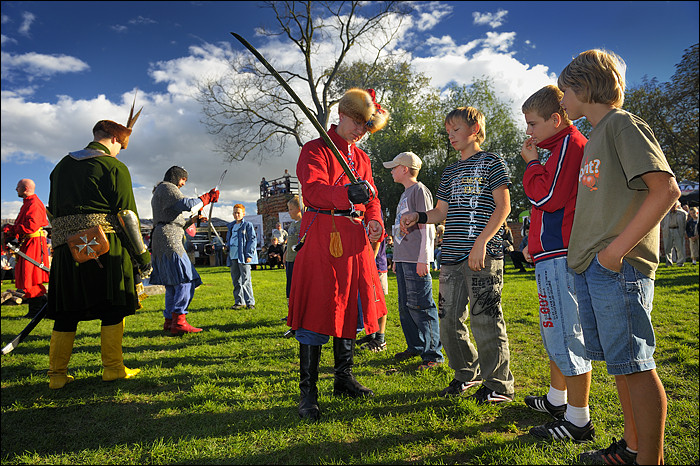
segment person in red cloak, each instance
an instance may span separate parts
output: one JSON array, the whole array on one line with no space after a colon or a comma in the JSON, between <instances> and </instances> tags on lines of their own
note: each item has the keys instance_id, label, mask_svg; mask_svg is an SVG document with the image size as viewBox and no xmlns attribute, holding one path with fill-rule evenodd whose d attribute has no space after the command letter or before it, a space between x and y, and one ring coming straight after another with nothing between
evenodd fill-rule
<instances>
[{"instance_id":1,"label":"person in red cloak","mask_svg":"<svg viewBox=\"0 0 700 466\"><path fill-rule=\"evenodd\" d=\"M18 183L16 189L19 198L23 198L23 205L13 225L8 224L3 227L4 241L20 241L20 251L41 264L49 266L49 256L45 230L42 228L49 224L45 206L35 193L35 182L30 179L21 179ZM25 317L32 318L39 312L47 300L45 283L49 282L49 274L40 268L23 258L19 257L15 267L15 285L19 292L24 294L23 298L28 304L28 312Z\"/></svg>"},{"instance_id":2,"label":"person in red cloak","mask_svg":"<svg viewBox=\"0 0 700 466\"><path fill-rule=\"evenodd\" d=\"M298 411L300 417L315 420L320 416L316 388L321 348L333 336L335 382L333 394L354 397L372 396L373 392L359 383L352 372L355 337L359 328L370 334L378 331L378 318L388 313L370 242L379 241L385 236L380 204L373 179L369 157L354 145L367 133L378 131L387 123L388 112L375 103L374 90L352 89L347 91L338 103L339 123L327 132L360 183L352 184L323 138L310 141L302 147L296 170L306 208L302 218L290 296L287 322L300 344L300 399Z\"/></svg>"}]
</instances>

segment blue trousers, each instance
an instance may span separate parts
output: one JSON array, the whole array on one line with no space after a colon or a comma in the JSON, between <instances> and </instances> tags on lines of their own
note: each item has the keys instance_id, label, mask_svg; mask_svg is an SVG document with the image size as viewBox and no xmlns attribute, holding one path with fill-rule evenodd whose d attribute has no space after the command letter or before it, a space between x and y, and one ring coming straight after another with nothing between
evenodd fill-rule
<instances>
[{"instance_id":1,"label":"blue trousers","mask_svg":"<svg viewBox=\"0 0 700 466\"><path fill-rule=\"evenodd\" d=\"M165 309L163 310L163 314L166 319L172 319L172 313L186 314L188 313L187 309L193 298L195 290L195 287L191 281L177 285L165 285Z\"/></svg>"}]
</instances>

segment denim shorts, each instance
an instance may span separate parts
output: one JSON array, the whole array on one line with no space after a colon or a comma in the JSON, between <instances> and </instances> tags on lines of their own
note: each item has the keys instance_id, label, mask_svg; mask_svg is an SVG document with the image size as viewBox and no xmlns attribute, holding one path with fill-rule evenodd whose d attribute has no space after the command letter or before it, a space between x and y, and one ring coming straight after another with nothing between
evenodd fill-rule
<instances>
[{"instance_id":1,"label":"denim shorts","mask_svg":"<svg viewBox=\"0 0 700 466\"><path fill-rule=\"evenodd\" d=\"M586 357L583 333L579 316L578 305L574 287L575 273L567 266L567 257L558 257L536 263L535 270L538 291L539 305L540 331L545 349L549 357L565 376L576 376L591 371L591 362Z\"/></svg>"},{"instance_id":2,"label":"denim shorts","mask_svg":"<svg viewBox=\"0 0 700 466\"><path fill-rule=\"evenodd\" d=\"M608 373L612 375L625 375L655 369L656 365L653 356L656 344L651 319L651 314L654 290L654 281L641 273L623 259L621 272L614 272L600 265L597 254L587 269L581 274L576 274L575 287L579 305L579 313L583 329L587 358L606 362Z\"/></svg>"}]
</instances>

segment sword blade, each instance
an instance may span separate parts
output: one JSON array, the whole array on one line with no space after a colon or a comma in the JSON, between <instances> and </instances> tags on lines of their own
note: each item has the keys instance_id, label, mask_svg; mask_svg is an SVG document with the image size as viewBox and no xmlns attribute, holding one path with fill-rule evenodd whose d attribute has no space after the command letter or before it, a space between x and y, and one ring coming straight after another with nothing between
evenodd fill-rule
<instances>
[{"instance_id":1,"label":"sword blade","mask_svg":"<svg viewBox=\"0 0 700 466\"><path fill-rule=\"evenodd\" d=\"M45 316L47 312L48 308L48 304L44 304L42 308L24 329L8 344L2 348L1 353L2 355L6 355L15 349L31 332L37 325Z\"/></svg>"},{"instance_id":2,"label":"sword blade","mask_svg":"<svg viewBox=\"0 0 700 466\"><path fill-rule=\"evenodd\" d=\"M328 135L325 129L307 107L276 70L266 60L256 49L241 36L233 32L230 33L249 50L268 70L273 76L287 92L314 126L329 147L351 182L352 183L357 183L357 179L347 163L344 157Z\"/></svg>"}]
</instances>

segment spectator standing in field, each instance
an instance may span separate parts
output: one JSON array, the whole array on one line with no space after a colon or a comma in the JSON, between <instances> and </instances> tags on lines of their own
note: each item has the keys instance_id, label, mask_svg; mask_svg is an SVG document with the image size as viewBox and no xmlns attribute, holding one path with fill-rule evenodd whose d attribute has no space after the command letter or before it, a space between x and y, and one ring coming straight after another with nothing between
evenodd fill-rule
<instances>
[{"instance_id":1,"label":"spectator standing in field","mask_svg":"<svg viewBox=\"0 0 700 466\"><path fill-rule=\"evenodd\" d=\"M614 375L624 419L624 436L605 449L588 451L579 455L579 462L663 464L663 444L667 405L665 390L658 376L653 356L656 344L651 318L654 279L659 260L659 222L680 197L680 191L670 167L650 127L640 118L621 109L625 93L624 62L616 54L603 50L589 50L578 55L559 75L558 86L564 93L561 105L573 121L585 116L593 128L585 148L580 172L577 199L568 253L568 265L576 272L575 286L587 357L592 360L605 360L609 374Z\"/></svg>"},{"instance_id":2,"label":"spectator standing in field","mask_svg":"<svg viewBox=\"0 0 700 466\"><path fill-rule=\"evenodd\" d=\"M435 228L433 224L420 224L412 226L405 235L401 230L400 221L403 214L410 212L426 212L433 209L432 195L427 186L416 180L423 162L414 152L401 152L392 161L383 163L385 168L389 168L394 182L403 185L404 189L396 209L396 219L393 227L394 247L393 270L396 274L397 283L399 316L407 348L393 357L398 361L420 357L422 362L418 367L420 371L441 366L444 360L440 338L440 325L437 306L434 301L432 292L433 284L430 268L434 252Z\"/></svg>"},{"instance_id":3,"label":"spectator standing in field","mask_svg":"<svg viewBox=\"0 0 700 466\"><path fill-rule=\"evenodd\" d=\"M676 258L676 265L683 266L685 262L685 243L684 238L687 215L685 211L681 208L681 204L678 200L661 221L661 226L663 237L666 265L667 266L673 265L674 249Z\"/></svg>"},{"instance_id":4,"label":"spectator standing in field","mask_svg":"<svg viewBox=\"0 0 700 466\"><path fill-rule=\"evenodd\" d=\"M549 358L550 388L545 396L525 396L525 405L534 410L550 414L556 420L530 429L531 435L544 439L584 441L593 440L596 432L591 422L588 403L592 365L586 355L574 284L574 274L567 264L567 255L576 202L577 182L586 139L572 123L559 104L563 94L556 86L548 85L536 92L526 100L522 107L530 138L523 143L521 155L526 164L523 182L525 193L532 205L529 232L528 253L534 261L538 292L540 333ZM537 147L550 152L545 164L540 162Z\"/></svg>"},{"instance_id":5,"label":"spectator standing in field","mask_svg":"<svg viewBox=\"0 0 700 466\"><path fill-rule=\"evenodd\" d=\"M401 217L401 230L406 235L414 224L439 223L446 219L442 248L439 296L440 338L455 376L448 386L440 392L439 396L458 396L468 389L484 382L472 397L478 404L512 402L514 395L514 379L510 369L510 356L506 326L501 307L501 294L503 283L502 225L510 212L510 180L505 162L501 156L481 150L480 144L485 140L485 118L481 112L471 107L460 107L449 113L444 121L451 145L460 152L460 160L446 168L442 175L437 194L437 206L428 212L408 212ZM476 346L469 339L468 318Z\"/></svg>"},{"instance_id":6,"label":"spectator standing in field","mask_svg":"<svg viewBox=\"0 0 700 466\"><path fill-rule=\"evenodd\" d=\"M281 222L277 222L275 228L271 233L271 239L276 238L280 246L286 244L288 237L288 232L282 228Z\"/></svg>"},{"instance_id":7,"label":"spectator standing in field","mask_svg":"<svg viewBox=\"0 0 700 466\"><path fill-rule=\"evenodd\" d=\"M233 285L234 305L230 308L235 310L245 308L251 309L255 307L255 300L252 283L251 266L259 263L256 246L257 240L255 229L252 223L244 219L246 207L241 204L235 204L233 208L234 221L229 223L226 240L228 249L227 264L230 269Z\"/></svg>"},{"instance_id":8,"label":"spectator standing in field","mask_svg":"<svg viewBox=\"0 0 700 466\"><path fill-rule=\"evenodd\" d=\"M692 264L696 266L699 255L699 240L697 232L698 214L698 207L691 207L689 210L689 214L687 220L685 230L686 236L689 241L689 247L691 255Z\"/></svg>"}]
</instances>

